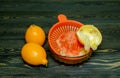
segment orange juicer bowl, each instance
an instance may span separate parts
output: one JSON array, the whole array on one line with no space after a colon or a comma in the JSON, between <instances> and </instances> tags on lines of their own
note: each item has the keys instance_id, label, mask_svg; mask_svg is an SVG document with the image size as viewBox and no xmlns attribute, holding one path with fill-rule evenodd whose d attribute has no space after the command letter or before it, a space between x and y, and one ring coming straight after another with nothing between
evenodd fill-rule
<instances>
[{"instance_id":1,"label":"orange juicer bowl","mask_svg":"<svg viewBox=\"0 0 120 78\"><path fill-rule=\"evenodd\" d=\"M67 64L75 64L80 63L88 59L90 56L92 52L91 51L87 54L83 56L77 57L72 57L62 56L60 55L58 50L58 46L56 42L56 41L61 34L69 31L77 31L83 24L77 21L73 20L68 20L65 15L61 14L57 16L59 17L58 18L59 22L58 22L51 27L48 35L48 41L51 52L54 58L61 62L63 62Z\"/></svg>"}]
</instances>

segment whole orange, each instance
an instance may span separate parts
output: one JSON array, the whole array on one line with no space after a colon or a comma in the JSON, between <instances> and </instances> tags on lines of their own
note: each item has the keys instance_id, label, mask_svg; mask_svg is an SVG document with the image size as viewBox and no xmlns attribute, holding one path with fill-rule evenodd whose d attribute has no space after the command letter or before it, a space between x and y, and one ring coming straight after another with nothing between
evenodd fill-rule
<instances>
[{"instance_id":1,"label":"whole orange","mask_svg":"<svg viewBox=\"0 0 120 78\"><path fill-rule=\"evenodd\" d=\"M22 55L23 60L29 64L34 65L42 65L40 64L44 65L47 65L48 62L46 58L47 57L46 52L44 48L38 44L34 43L26 43L22 48L21 57Z\"/></svg>"},{"instance_id":2,"label":"whole orange","mask_svg":"<svg viewBox=\"0 0 120 78\"><path fill-rule=\"evenodd\" d=\"M26 42L32 42L37 43L41 45L43 45L45 41L45 34L44 30L40 27L34 24L31 24L33 25L29 25L31 26L26 30L25 37Z\"/></svg>"}]
</instances>

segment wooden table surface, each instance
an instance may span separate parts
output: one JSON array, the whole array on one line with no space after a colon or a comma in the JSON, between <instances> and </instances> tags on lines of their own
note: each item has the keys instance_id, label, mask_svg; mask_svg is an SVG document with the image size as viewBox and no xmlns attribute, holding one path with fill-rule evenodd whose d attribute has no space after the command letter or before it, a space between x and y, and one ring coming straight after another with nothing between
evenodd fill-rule
<instances>
[{"instance_id":1,"label":"wooden table surface","mask_svg":"<svg viewBox=\"0 0 120 78\"><path fill-rule=\"evenodd\" d=\"M120 78L120 1L118 0L113 0L108 1L102 0L97 1L93 0L82 0L84 1L78 0L0 0L0 78L17 78L15 77L22 78L91 78ZM85 24L92 24L99 28L103 36L103 40L102 43L96 51L94 51L90 59L87 61L81 64L73 65L66 65L57 61L55 61L52 57L48 47L48 42L47 38L44 47L46 50L48 57L47 57L49 62L48 67L42 66L36 66L38 67L31 66L23 62L23 61L20 54L21 52L21 47L25 44L24 35L27 28L32 24L36 24L42 27L45 31L47 37L50 27L51 29L52 25L58 22L57 17L57 15L62 13L66 15L69 19L75 20L81 22Z\"/></svg>"}]
</instances>

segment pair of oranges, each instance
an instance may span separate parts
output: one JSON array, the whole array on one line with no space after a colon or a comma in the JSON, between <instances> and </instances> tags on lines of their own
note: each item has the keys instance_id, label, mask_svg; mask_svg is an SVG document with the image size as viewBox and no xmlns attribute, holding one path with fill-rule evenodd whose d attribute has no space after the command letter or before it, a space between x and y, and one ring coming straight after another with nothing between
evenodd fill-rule
<instances>
[{"instance_id":1,"label":"pair of oranges","mask_svg":"<svg viewBox=\"0 0 120 78\"><path fill-rule=\"evenodd\" d=\"M34 25L30 25L30 27L26 30L25 37L25 41L27 42L22 48L21 55L24 61L28 63L28 64L35 65L47 65L48 61L46 57L47 57L47 55L45 49L41 46L43 45L45 41L45 36L46 38L44 30L39 26L32 24Z\"/></svg>"}]
</instances>

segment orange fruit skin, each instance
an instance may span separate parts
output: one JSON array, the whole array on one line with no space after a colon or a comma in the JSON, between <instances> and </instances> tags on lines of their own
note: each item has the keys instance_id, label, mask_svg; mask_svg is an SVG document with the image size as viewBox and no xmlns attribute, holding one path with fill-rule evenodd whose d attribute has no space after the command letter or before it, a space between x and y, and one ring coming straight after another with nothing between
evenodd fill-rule
<instances>
[{"instance_id":1,"label":"orange fruit skin","mask_svg":"<svg viewBox=\"0 0 120 78\"><path fill-rule=\"evenodd\" d=\"M29 64L34 65L42 65L40 64L44 65L47 65L48 62L46 58L47 54L46 56L46 52L44 48L38 44L34 43L29 43L25 44L22 48L21 57L22 55L23 60Z\"/></svg>"},{"instance_id":2,"label":"orange fruit skin","mask_svg":"<svg viewBox=\"0 0 120 78\"><path fill-rule=\"evenodd\" d=\"M44 30L40 27L36 25L32 24L34 25L30 25L30 26L26 31L25 35L25 39L27 43L30 42L37 43L41 45L43 45L45 41L45 34Z\"/></svg>"}]
</instances>

